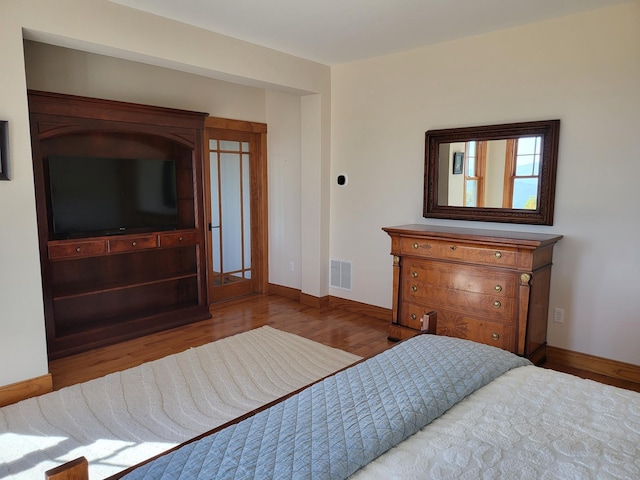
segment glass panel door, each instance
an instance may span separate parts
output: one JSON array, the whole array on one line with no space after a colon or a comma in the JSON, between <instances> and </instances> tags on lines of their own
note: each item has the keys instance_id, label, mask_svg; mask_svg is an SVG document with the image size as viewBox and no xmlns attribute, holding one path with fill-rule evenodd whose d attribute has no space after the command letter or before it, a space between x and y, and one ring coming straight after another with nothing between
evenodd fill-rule
<instances>
[{"instance_id":1,"label":"glass panel door","mask_svg":"<svg viewBox=\"0 0 640 480\"><path fill-rule=\"evenodd\" d=\"M210 300L214 302L253 292L252 273L251 194L251 175L252 149L249 135L241 132L221 132L211 131L207 140L209 160L210 232L209 286Z\"/></svg>"}]
</instances>

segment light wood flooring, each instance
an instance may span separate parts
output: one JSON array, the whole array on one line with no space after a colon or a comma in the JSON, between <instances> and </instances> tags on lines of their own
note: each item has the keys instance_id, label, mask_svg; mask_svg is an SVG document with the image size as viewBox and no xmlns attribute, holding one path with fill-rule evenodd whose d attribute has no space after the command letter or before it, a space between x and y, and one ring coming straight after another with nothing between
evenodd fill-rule
<instances>
[{"instance_id":1,"label":"light wood flooring","mask_svg":"<svg viewBox=\"0 0 640 480\"><path fill-rule=\"evenodd\" d=\"M52 375L54 390L136 366L168 355L265 325L302 336L321 343L365 357L380 353L394 344L387 340L388 322L337 308L328 307L314 308L284 297L273 295L255 295L211 307L212 319L203 321L110 346L51 361L48 368ZM640 392L640 384L614 379L556 365L544 365L546 367Z\"/></svg>"}]
</instances>

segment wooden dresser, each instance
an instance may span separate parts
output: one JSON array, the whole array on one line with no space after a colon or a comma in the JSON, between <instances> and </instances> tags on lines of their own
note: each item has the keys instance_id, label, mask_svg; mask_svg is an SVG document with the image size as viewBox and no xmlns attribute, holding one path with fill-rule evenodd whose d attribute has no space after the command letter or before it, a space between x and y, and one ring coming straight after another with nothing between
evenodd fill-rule
<instances>
[{"instance_id":1,"label":"wooden dresser","mask_svg":"<svg viewBox=\"0 0 640 480\"><path fill-rule=\"evenodd\" d=\"M410 337L426 329L422 318L431 311L437 312L437 334L468 339L502 348L528 358L537 364L544 360L546 353L546 337L553 247L562 236L516 232L419 225L407 225L382 229L391 236L391 253L394 257L392 323L389 330L389 340L398 340Z\"/></svg>"}]
</instances>

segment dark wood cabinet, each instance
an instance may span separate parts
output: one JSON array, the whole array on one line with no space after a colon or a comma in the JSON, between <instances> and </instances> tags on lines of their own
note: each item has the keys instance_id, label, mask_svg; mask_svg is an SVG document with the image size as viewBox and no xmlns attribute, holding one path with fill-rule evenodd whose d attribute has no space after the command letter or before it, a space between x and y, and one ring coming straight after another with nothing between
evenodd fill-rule
<instances>
[{"instance_id":1,"label":"dark wood cabinet","mask_svg":"<svg viewBox=\"0 0 640 480\"><path fill-rule=\"evenodd\" d=\"M29 102L35 186L48 352L50 360L210 317L206 286L205 242L202 173L202 132L207 114L44 92L29 91ZM137 232L123 235L58 238L53 232L47 166L48 157L63 155L93 157L136 158L176 161L177 228L173 230Z\"/></svg>"},{"instance_id":2,"label":"dark wood cabinet","mask_svg":"<svg viewBox=\"0 0 640 480\"><path fill-rule=\"evenodd\" d=\"M391 252L394 256L393 318L389 336L393 341L409 337L423 330L422 317L432 311L437 313L437 334L469 339L508 350L539 363L546 355L546 339L550 281L553 247L562 236L514 232L419 225L408 225L399 227L383 228L391 237Z\"/></svg>"}]
</instances>

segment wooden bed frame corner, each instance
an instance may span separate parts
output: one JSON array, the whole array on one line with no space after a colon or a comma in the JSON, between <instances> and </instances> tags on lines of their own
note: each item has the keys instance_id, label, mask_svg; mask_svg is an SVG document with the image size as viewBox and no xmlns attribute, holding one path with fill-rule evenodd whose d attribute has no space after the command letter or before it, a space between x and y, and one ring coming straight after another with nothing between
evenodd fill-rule
<instances>
[{"instance_id":1,"label":"wooden bed frame corner","mask_svg":"<svg viewBox=\"0 0 640 480\"><path fill-rule=\"evenodd\" d=\"M45 480L89 480L88 460L84 457L80 457L76 459L49 470L45 472Z\"/></svg>"}]
</instances>

